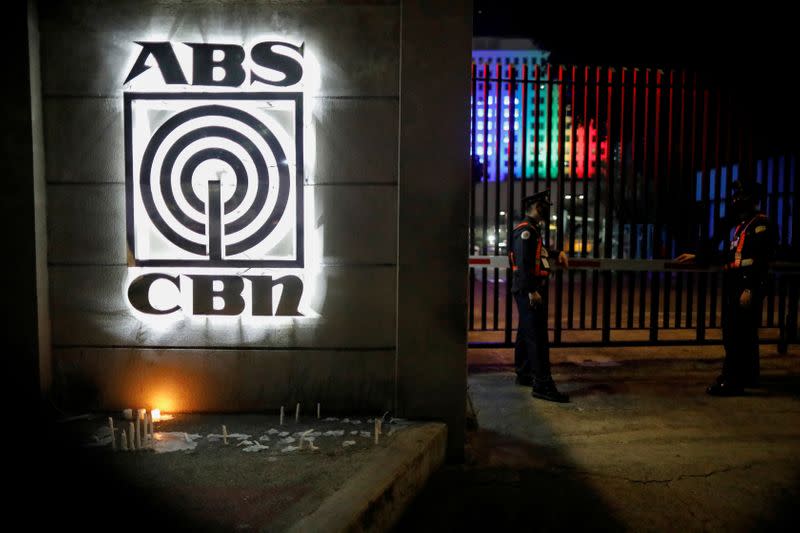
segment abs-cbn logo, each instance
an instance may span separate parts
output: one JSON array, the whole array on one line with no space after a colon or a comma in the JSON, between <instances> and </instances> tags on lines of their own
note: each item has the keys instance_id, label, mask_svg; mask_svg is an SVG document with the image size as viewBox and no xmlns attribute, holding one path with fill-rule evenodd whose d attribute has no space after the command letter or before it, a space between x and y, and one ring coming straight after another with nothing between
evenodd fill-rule
<instances>
[{"instance_id":1,"label":"abs-cbn logo","mask_svg":"<svg viewBox=\"0 0 800 533\"><path fill-rule=\"evenodd\" d=\"M297 274L277 270L304 268L303 202L303 45L267 40L252 47L247 55L243 46L229 44L137 42L140 50L126 78L124 97L127 235L130 266L141 267L142 273L128 284L128 301L137 311L149 315L163 315L180 311L195 315L297 316L304 283ZM174 295L167 301L154 294L154 287L161 287L161 293ZM273 304L273 289L280 289L280 299ZM175 273L177 269L191 269L191 273ZM246 270L247 276L229 273ZM251 274L269 269L265 275Z\"/></svg>"}]
</instances>

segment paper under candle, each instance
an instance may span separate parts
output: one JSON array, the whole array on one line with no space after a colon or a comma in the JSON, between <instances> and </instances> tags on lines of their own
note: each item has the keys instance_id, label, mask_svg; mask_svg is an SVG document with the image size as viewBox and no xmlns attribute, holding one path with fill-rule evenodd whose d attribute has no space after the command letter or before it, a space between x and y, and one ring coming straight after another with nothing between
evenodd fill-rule
<instances>
[{"instance_id":1,"label":"paper under candle","mask_svg":"<svg viewBox=\"0 0 800 533\"><path fill-rule=\"evenodd\" d=\"M133 451L135 451L136 450L134 433L134 424L133 422L129 422L128 439L129 449Z\"/></svg>"},{"instance_id":2,"label":"paper under candle","mask_svg":"<svg viewBox=\"0 0 800 533\"><path fill-rule=\"evenodd\" d=\"M112 451L116 451L115 429L114 426L113 419L112 417L108 417L109 428L111 433L111 439Z\"/></svg>"}]
</instances>

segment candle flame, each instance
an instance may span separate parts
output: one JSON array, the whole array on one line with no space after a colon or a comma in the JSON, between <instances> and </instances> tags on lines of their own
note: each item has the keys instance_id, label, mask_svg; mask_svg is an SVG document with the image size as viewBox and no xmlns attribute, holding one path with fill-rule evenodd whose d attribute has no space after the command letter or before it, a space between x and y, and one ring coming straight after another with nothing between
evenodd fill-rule
<instances>
[{"instance_id":1,"label":"candle flame","mask_svg":"<svg viewBox=\"0 0 800 533\"><path fill-rule=\"evenodd\" d=\"M160 409L151 409L151 415L153 422L157 422L162 421L169 420L173 419L173 415L167 414L162 414Z\"/></svg>"}]
</instances>

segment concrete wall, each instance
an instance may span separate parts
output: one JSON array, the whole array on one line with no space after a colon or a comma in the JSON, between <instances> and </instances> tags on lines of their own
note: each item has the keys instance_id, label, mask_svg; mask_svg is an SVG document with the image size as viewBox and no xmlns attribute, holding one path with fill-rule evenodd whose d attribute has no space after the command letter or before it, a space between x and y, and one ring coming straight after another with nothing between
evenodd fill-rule
<instances>
[{"instance_id":1,"label":"concrete wall","mask_svg":"<svg viewBox=\"0 0 800 533\"><path fill-rule=\"evenodd\" d=\"M2 97L5 125L0 142L3 182L3 191L0 197L0 211L7 241L4 257L4 350L6 355L3 359L4 375L10 377L4 389L10 401L26 410L38 411L42 394L48 394L50 386L50 348L46 251L44 152L42 141L42 115L39 70L39 37L38 20L35 2L17 2L10 6L6 14L11 31L4 32L2 38L5 49L18 51L8 57L4 74L6 81ZM28 424L33 417L20 416L21 424Z\"/></svg>"},{"instance_id":2,"label":"concrete wall","mask_svg":"<svg viewBox=\"0 0 800 533\"><path fill-rule=\"evenodd\" d=\"M50 286L55 376L62 403L113 409L161 400L188 411L269 410L283 404L321 402L330 409L376 412L393 408L403 415L442 418L459 425L463 416L465 376L465 309L467 190L468 84L471 10L468 4L442 9L434 2L252 2L126 0L114 2L82 1L44 2L40 7ZM165 327L144 323L129 312L123 289L128 269L125 224L122 88L134 41L158 38L173 41L244 43L265 33L302 38L321 64L321 89L315 101L316 166L306 177L305 190L313 194L316 213L313 230L323 236L319 283L327 288L318 320L271 328L187 320ZM429 299L404 301L396 295L425 291ZM456 227L420 233L419 214L434 228ZM432 278L424 273L432 268L439 273Z\"/></svg>"},{"instance_id":3,"label":"concrete wall","mask_svg":"<svg viewBox=\"0 0 800 533\"><path fill-rule=\"evenodd\" d=\"M403 6L399 176L398 261L397 401L408 417L437 417L447 419L449 426L448 446L451 457L463 448L466 387L466 320L469 178L470 167L466 147L469 142L469 86L472 24L471 9L455 2L405 2Z\"/></svg>"}]
</instances>

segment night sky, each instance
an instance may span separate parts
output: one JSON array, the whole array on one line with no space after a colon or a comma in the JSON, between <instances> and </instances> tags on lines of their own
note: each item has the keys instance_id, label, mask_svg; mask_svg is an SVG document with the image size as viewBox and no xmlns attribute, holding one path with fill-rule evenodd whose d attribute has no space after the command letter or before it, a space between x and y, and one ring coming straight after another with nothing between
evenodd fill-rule
<instances>
[{"instance_id":1,"label":"night sky","mask_svg":"<svg viewBox=\"0 0 800 533\"><path fill-rule=\"evenodd\" d=\"M797 142L800 118L796 95L798 87L794 80L798 64L796 57L800 48L796 40L800 30L796 17L788 13L788 5L771 7L768 2L758 2L759 9L745 8L734 9L732 3L715 11L699 10L700 2L640 2L634 8L612 10L608 6L585 8L575 3L530 3L532 7L522 8L518 2L474 0L474 36L530 37L544 49L551 51L551 63L571 65L684 68L704 74L741 93L756 106L764 121L764 127L777 132L782 141L792 145Z\"/></svg>"}]
</instances>

